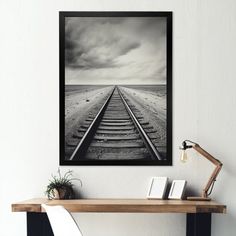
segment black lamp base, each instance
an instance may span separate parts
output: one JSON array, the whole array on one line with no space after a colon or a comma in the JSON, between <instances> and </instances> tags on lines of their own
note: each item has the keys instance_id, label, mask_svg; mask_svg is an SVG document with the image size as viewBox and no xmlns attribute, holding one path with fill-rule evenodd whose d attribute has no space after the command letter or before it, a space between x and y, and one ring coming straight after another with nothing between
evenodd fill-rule
<instances>
[{"instance_id":1,"label":"black lamp base","mask_svg":"<svg viewBox=\"0 0 236 236\"><path fill-rule=\"evenodd\" d=\"M195 201L211 201L211 198L205 197L197 197L191 196L186 198L188 199L186 200Z\"/></svg>"}]
</instances>

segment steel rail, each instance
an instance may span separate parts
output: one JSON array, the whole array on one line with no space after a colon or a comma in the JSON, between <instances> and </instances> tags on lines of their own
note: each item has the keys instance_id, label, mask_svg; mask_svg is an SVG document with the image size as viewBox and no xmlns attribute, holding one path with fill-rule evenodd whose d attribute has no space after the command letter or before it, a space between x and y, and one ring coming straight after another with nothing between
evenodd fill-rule
<instances>
[{"instance_id":1,"label":"steel rail","mask_svg":"<svg viewBox=\"0 0 236 236\"><path fill-rule=\"evenodd\" d=\"M69 160L79 159L87 150L92 139L99 125L104 113L111 98L114 92L116 87L114 87L110 95L104 103L103 105L90 125L72 154Z\"/></svg>"},{"instance_id":2,"label":"steel rail","mask_svg":"<svg viewBox=\"0 0 236 236\"><path fill-rule=\"evenodd\" d=\"M117 87L118 92L121 98L123 103L124 103L126 109L134 123L140 134L142 139L144 142L147 148L151 154L152 158L156 160L156 159L161 160L162 160L162 158L160 154L155 147L150 139L147 135L146 133L135 116L134 114L125 100L119 88Z\"/></svg>"}]
</instances>

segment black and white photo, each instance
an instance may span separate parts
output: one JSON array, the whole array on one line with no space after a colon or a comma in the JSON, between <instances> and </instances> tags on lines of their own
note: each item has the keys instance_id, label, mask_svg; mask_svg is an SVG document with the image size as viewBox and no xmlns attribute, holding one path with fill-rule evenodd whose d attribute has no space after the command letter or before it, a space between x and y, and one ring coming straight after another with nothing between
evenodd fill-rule
<instances>
[{"instance_id":1,"label":"black and white photo","mask_svg":"<svg viewBox=\"0 0 236 236\"><path fill-rule=\"evenodd\" d=\"M172 153L171 149L172 141L172 109L171 105L172 89L172 12L60 12L60 165L172 165Z\"/></svg>"}]
</instances>

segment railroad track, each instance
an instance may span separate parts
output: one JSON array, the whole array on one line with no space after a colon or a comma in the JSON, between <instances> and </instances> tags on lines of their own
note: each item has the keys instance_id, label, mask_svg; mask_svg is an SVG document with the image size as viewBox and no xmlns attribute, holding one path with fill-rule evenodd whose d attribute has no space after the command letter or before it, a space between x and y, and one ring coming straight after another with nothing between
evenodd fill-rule
<instances>
[{"instance_id":1,"label":"railroad track","mask_svg":"<svg viewBox=\"0 0 236 236\"><path fill-rule=\"evenodd\" d=\"M99 111L95 117L91 116L88 116L84 123L78 130L74 137L78 142L69 160L76 160L81 159L91 160L89 159L98 160L150 160L162 160L161 155L153 143L149 135L156 132L152 127L137 110L133 112L136 108L128 104L124 95L118 86L115 86Z\"/></svg>"}]
</instances>

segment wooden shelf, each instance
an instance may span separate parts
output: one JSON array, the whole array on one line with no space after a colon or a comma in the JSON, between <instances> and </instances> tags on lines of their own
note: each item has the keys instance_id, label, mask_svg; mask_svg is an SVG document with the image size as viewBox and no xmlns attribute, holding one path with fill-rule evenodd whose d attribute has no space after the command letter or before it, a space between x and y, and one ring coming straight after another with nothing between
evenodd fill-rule
<instances>
[{"instance_id":1,"label":"wooden shelf","mask_svg":"<svg viewBox=\"0 0 236 236\"><path fill-rule=\"evenodd\" d=\"M51 200L40 198L36 198L12 204L12 212L43 212L43 209L41 209L41 204L54 205L62 205L71 212L111 212L144 213L226 213L226 206L218 203L214 201L199 201L177 200L158 200L136 199L87 199L65 200Z\"/></svg>"}]
</instances>

